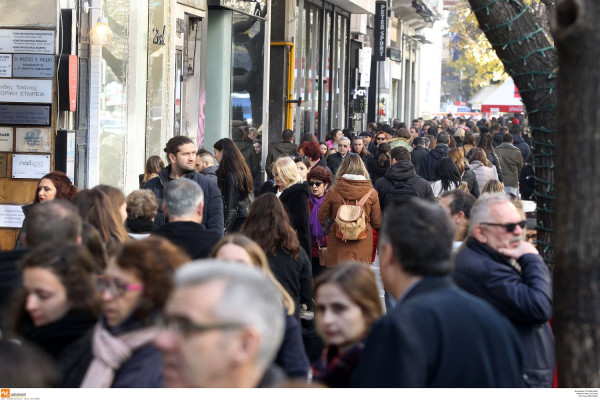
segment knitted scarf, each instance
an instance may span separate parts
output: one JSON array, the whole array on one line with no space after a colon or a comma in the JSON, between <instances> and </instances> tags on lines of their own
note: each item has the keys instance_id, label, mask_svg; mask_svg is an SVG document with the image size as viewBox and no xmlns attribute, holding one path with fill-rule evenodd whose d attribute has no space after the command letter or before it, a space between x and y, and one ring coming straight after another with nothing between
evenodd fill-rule
<instances>
[{"instance_id":1,"label":"knitted scarf","mask_svg":"<svg viewBox=\"0 0 600 400\"><path fill-rule=\"evenodd\" d=\"M94 358L88 369L81 385L84 388L110 388L116 372L124 362L128 360L136 349L152 342L156 336L157 333L154 327L145 328L125 333L116 337L103 327L102 322L97 323L94 331L92 349Z\"/></svg>"},{"instance_id":2,"label":"knitted scarf","mask_svg":"<svg viewBox=\"0 0 600 400\"><path fill-rule=\"evenodd\" d=\"M325 195L320 198L318 198L311 194L309 197L309 200L312 206L312 211L309 218L309 224L312 237L313 241L317 243L320 246L324 246L325 242L325 236L323 232L322 227L319 221L318 214L320 208L325 198Z\"/></svg>"}]
</instances>

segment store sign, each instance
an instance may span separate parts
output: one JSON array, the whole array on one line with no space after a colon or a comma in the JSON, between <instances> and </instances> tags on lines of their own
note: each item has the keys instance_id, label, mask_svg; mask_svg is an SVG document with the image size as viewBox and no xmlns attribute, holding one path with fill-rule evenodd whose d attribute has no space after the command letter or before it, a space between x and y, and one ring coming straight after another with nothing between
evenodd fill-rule
<instances>
[{"instance_id":1,"label":"store sign","mask_svg":"<svg viewBox=\"0 0 600 400\"><path fill-rule=\"evenodd\" d=\"M0 127L0 151L5 152L12 152L13 150L13 128L11 127Z\"/></svg>"},{"instance_id":2,"label":"store sign","mask_svg":"<svg viewBox=\"0 0 600 400\"><path fill-rule=\"evenodd\" d=\"M52 78L54 75L54 55L19 54L13 56L13 77L32 78Z\"/></svg>"},{"instance_id":3,"label":"store sign","mask_svg":"<svg viewBox=\"0 0 600 400\"><path fill-rule=\"evenodd\" d=\"M0 79L0 102L34 103L52 103L52 80L36 80L14 79Z\"/></svg>"},{"instance_id":4,"label":"store sign","mask_svg":"<svg viewBox=\"0 0 600 400\"><path fill-rule=\"evenodd\" d=\"M387 2L383 1L376 1L376 10L374 22L374 45L375 49L373 61L386 61L387 21Z\"/></svg>"},{"instance_id":5,"label":"store sign","mask_svg":"<svg viewBox=\"0 0 600 400\"><path fill-rule=\"evenodd\" d=\"M0 54L0 77L11 77L12 65L12 56L9 54Z\"/></svg>"},{"instance_id":6,"label":"store sign","mask_svg":"<svg viewBox=\"0 0 600 400\"><path fill-rule=\"evenodd\" d=\"M33 152L50 153L51 151L50 142L51 128L16 128L16 152Z\"/></svg>"},{"instance_id":7,"label":"store sign","mask_svg":"<svg viewBox=\"0 0 600 400\"><path fill-rule=\"evenodd\" d=\"M0 105L0 124L7 125L27 125L50 126L50 105Z\"/></svg>"},{"instance_id":8,"label":"store sign","mask_svg":"<svg viewBox=\"0 0 600 400\"><path fill-rule=\"evenodd\" d=\"M25 217L21 205L4 205L0 205L0 227L7 228L21 228L23 224Z\"/></svg>"},{"instance_id":9,"label":"store sign","mask_svg":"<svg viewBox=\"0 0 600 400\"><path fill-rule=\"evenodd\" d=\"M372 49L371 47L366 47L359 50L359 62L358 64L359 68L360 78L359 87L370 87L370 73L371 69Z\"/></svg>"},{"instance_id":10,"label":"store sign","mask_svg":"<svg viewBox=\"0 0 600 400\"><path fill-rule=\"evenodd\" d=\"M31 179L41 179L42 177L50 172L50 155L13 154L12 161L12 178Z\"/></svg>"},{"instance_id":11,"label":"store sign","mask_svg":"<svg viewBox=\"0 0 600 400\"><path fill-rule=\"evenodd\" d=\"M54 54L54 43L55 33L51 30L27 30L5 29L0 29L0 53L23 53L46 54Z\"/></svg>"}]
</instances>

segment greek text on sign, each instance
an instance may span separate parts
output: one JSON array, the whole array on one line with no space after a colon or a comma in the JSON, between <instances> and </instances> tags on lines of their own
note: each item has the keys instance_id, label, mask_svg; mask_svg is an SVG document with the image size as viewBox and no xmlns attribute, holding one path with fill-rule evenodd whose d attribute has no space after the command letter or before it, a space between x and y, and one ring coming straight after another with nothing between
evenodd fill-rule
<instances>
[{"instance_id":1,"label":"greek text on sign","mask_svg":"<svg viewBox=\"0 0 600 400\"><path fill-rule=\"evenodd\" d=\"M33 179L41 179L42 177L50 172L50 155L13 154L12 161L12 178Z\"/></svg>"},{"instance_id":2,"label":"greek text on sign","mask_svg":"<svg viewBox=\"0 0 600 400\"><path fill-rule=\"evenodd\" d=\"M16 128L16 152L40 152L47 153L51 152L50 141L51 128Z\"/></svg>"},{"instance_id":3,"label":"greek text on sign","mask_svg":"<svg viewBox=\"0 0 600 400\"><path fill-rule=\"evenodd\" d=\"M27 125L50 126L50 105L18 105L0 104L0 124L5 125Z\"/></svg>"},{"instance_id":4,"label":"greek text on sign","mask_svg":"<svg viewBox=\"0 0 600 400\"><path fill-rule=\"evenodd\" d=\"M13 77L32 78L52 78L54 73L54 55L15 54L13 57Z\"/></svg>"},{"instance_id":5,"label":"greek text on sign","mask_svg":"<svg viewBox=\"0 0 600 400\"><path fill-rule=\"evenodd\" d=\"M5 152L12 152L13 150L13 128L11 127L0 127L0 151Z\"/></svg>"},{"instance_id":6,"label":"greek text on sign","mask_svg":"<svg viewBox=\"0 0 600 400\"><path fill-rule=\"evenodd\" d=\"M0 77L11 77L12 67L12 56L9 54L0 54Z\"/></svg>"},{"instance_id":7,"label":"greek text on sign","mask_svg":"<svg viewBox=\"0 0 600 400\"><path fill-rule=\"evenodd\" d=\"M25 218L21 205L0 205L0 227L7 228L18 228L22 227L23 222Z\"/></svg>"},{"instance_id":8,"label":"greek text on sign","mask_svg":"<svg viewBox=\"0 0 600 400\"><path fill-rule=\"evenodd\" d=\"M55 36L54 31L48 30L27 30L5 29L0 29L0 52L5 53L24 53L47 54L54 54L54 40Z\"/></svg>"},{"instance_id":9,"label":"greek text on sign","mask_svg":"<svg viewBox=\"0 0 600 400\"><path fill-rule=\"evenodd\" d=\"M52 80L36 80L14 79L0 79L0 102L34 103L52 103Z\"/></svg>"}]
</instances>

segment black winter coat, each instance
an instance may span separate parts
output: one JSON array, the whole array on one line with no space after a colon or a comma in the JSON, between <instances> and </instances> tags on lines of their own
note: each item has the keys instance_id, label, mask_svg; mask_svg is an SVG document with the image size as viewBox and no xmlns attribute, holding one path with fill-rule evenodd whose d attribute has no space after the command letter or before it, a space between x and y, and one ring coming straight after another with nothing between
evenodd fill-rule
<instances>
[{"instance_id":1,"label":"black winter coat","mask_svg":"<svg viewBox=\"0 0 600 400\"><path fill-rule=\"evenodd\" d=\"M428 156L429 150L422 146L416 146L411 153L411 162L415 169L416 174L423 177L425 173L426 161Z\"/></svg>"},{"instance_id":2,"label":"black winter coat","mask_svg":"<svg viewBox=\"0 0 600 400\"><path fill-rule=\"evenodd\" d=\"M204 194L204 204L202 224L208 231L216 233L223 237L224 223L223 205L221 193L216 183L212 182L211 179L195 171L192 171L185 177L193 180L200 185ZM155 224L158 228L167 222L162 208L164 187L170 180L171 164L164 169L159 172L158 177L153 178L147 182L144 188L152 190L156 197L158 204L158 212L155 218Z\"/></svg>"},{"instance_id":3,"label":"black winter coat","mask_svg":"<svg viewBox=\"0 0 600 400\"><path fill-rule=\"evenodd\" d=\"M415 169L411 162L406 160L402 160L388 168L384 177L378 179L374 186L378 193L382 211L384 209L385 195L395 187L399 182L406 181L415 176L416 176ZM419 198L435 202L435 198L432 191L431 185L424 179L420 177L412 183L411 187L415 192Z\"/></svg>"},{"instance_id":4,"label":"black winter coat","mask_svg":"<svg viewBox=\"0 0 600 400\"><path fill-rule=\"evenodd\" d=\"M296 308L295 317L299 320L301 304L312 304L312 293L313 289L312 272L312 264L307 254L301 247L296 259L289 254L280 249L277 250L275 255L267 255L268 262L273 274L277 280L286 290L295 302Z\"/></svg>"},{"instance_id":5,"label":"black winter coat","mask_svg":"<svg viewBox=\"0 0 600 400\"><path fill-rule=\"evenodd\" d=\"M435 178L435 167L439 159L446 157L448 152L450 149L448 145L444 144L437 144L437 146L427 154L427 156L424 161L424 165L423 172L424 173L423 178L429 181L433 181Z\"/></svg>"},{"instance_id":6,"label":"black winter coat","mask_svg":"<svg viewBox=\"0 0 600 400\"><path fill-rule=\"evenodd\" d=\"M389 156L382 167L378 161L378 155L375 156L367 162L367 169L369 173L372 184L375 184L378 179L384 176L387 170L390 166Z\"/></svg>"},{"instance_id":7,"label":"black winter coat","mask_svg":"<svg viewBox=\"0 0 600 400\"><path fill-rule=\"evenodd\" d=\"M163 237L185 250L192 259L199 259L208 258L215 244L220 240L221 236L213 232L207 231L203 225L190 221L179 221L175 222L170 222L153 231L151 234Z\"/></svg>"},{"instance_id":8,"label":"black winter coat","mask_svg":"<svg viewBox=\"0 0 600 400\"><path fill-rule=\"evenodd\" d=\"M292 226L296 232L301 246L307 254L311 254L311 237L309 225L308 202L308 198L310 194L310 190L307 183L304 182L295 184L283 190L279 198L282 203L288 212Z\"/></svg>"},{"instance_id":9,"label":"black winter coat","mask_svg":"<svg viewBox=\"0 0 600 400\"><path fill-rule=\"evenodd\" d=\"M244 159L250 170L251 174L253 178L254 187L260 186L261 182L260 176L261 172L261 165L259 156L256 152L254 148L252 143L245 141L241 141L233 140L233 142L238 148L243 155Z\"/></svg>"},{"instance_id":10,"label":"black winter coat","mask_svg":"<svg viewBox=\"0 0 600 400\"><path fill-rule=\"evenodd\" d=\"M221 177L219 185L222 194L224 214L224 233L227 234L238 231L246 218L248 213L248 209L254 194L240 191L233 175L225 177Z\"/></svg>"},{"instance_id":11,"label":"black winter coat","mask_svg":"<svg viewBox=\"0 0 600 400\"><path fill-rule=\"evenodd\" d=\"M328 156L327 161L327 165L328 167L331 171L333 176L335 176L344 159L339 153L335 153Z\"/></svg>"},{"instance_id":12,"label":"black winter coat","mask_svg":"<svg viewBox=\"0 0 600 400\"><path fill-rule=\"evenodd\" d=\"M523 137L519 135L513 135L513 145L518 148L521 152L524 162L528 158L531 153L531 151L530 147L525 141Z\"/></svg>"},{"instance_id":13,"label":"black winter coat","mask_svg":"<svg viewBox=\"0 0 600 400\"><path fill-rule=\"evenodd\" d=\"M462 181L466 182L470 193L477 198L480 196L480 192L478 183L476 177L475 173L469 169L466 169L462 177Z\"/></svg>"},{"instance_id":14,"label":"black winter coat","mask_svg":"<svg viewBox=\"0 0 600 400\"><path fill-rule=\"evenodd\" d=\"M554 368L554 351L553 336L548 322L552 316L553 307L552 294L552 283L549 270L539 255L527 254L516 260L521 268L521 274L511 265L507 259L485 244L479 242L474 238L468 238L465 246L456 255L453 277L458 286L491 304L511 321L518 333L524 354L524 378L526 387L551 387Z\"/></svg>"}]
</instances>

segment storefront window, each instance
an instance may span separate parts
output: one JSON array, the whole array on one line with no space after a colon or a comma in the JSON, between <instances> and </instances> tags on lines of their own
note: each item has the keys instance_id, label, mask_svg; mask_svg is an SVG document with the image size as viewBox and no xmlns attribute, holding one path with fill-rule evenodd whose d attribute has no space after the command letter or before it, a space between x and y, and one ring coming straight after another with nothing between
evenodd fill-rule
<instances>
[{"instance_id":1,"label":"storefront window","mask_svg":"<svg viewBox=\"0 0 600 400\"><path fill-rule=\"evenodd\" d=\"M232 37L232 76L231 113L232 127L245 127L259 129L262 125L263 103L264 45L265 21L252 16L237 12L233 12Z\"/></svg>"},{"instance_id":2,"label":"storefront window","mask_svg":"<svg viewBox=\"0 0 600 400\"><path fill-rule=\"evenodd\" d=\"M347 46L348 42L347 35L348 19L338 14L336 17L335 42L334 48L335 50L334 79L332 87L333 105L332 107L333 111L331 124L332 128L337 127L347 127L346 116L347 101L346 88L346 72Z\"/></svg>"},{"instance_id":3,"label":"storefront window","mask_svg":"<svg viewBox=\"0 0 600 400\"><path fill-rule=\"evenodd\" d=\"M128 37L127 33L129 14L129 4L127 0L104 0L104 14L108 17L113 36L112 45L102 48L102 56L100 88L99 119L100 132L99 139L99 182L122 188L124 187L124 169L125 137L127 130L127 75Z\"/></svg>"}]
</instances>

